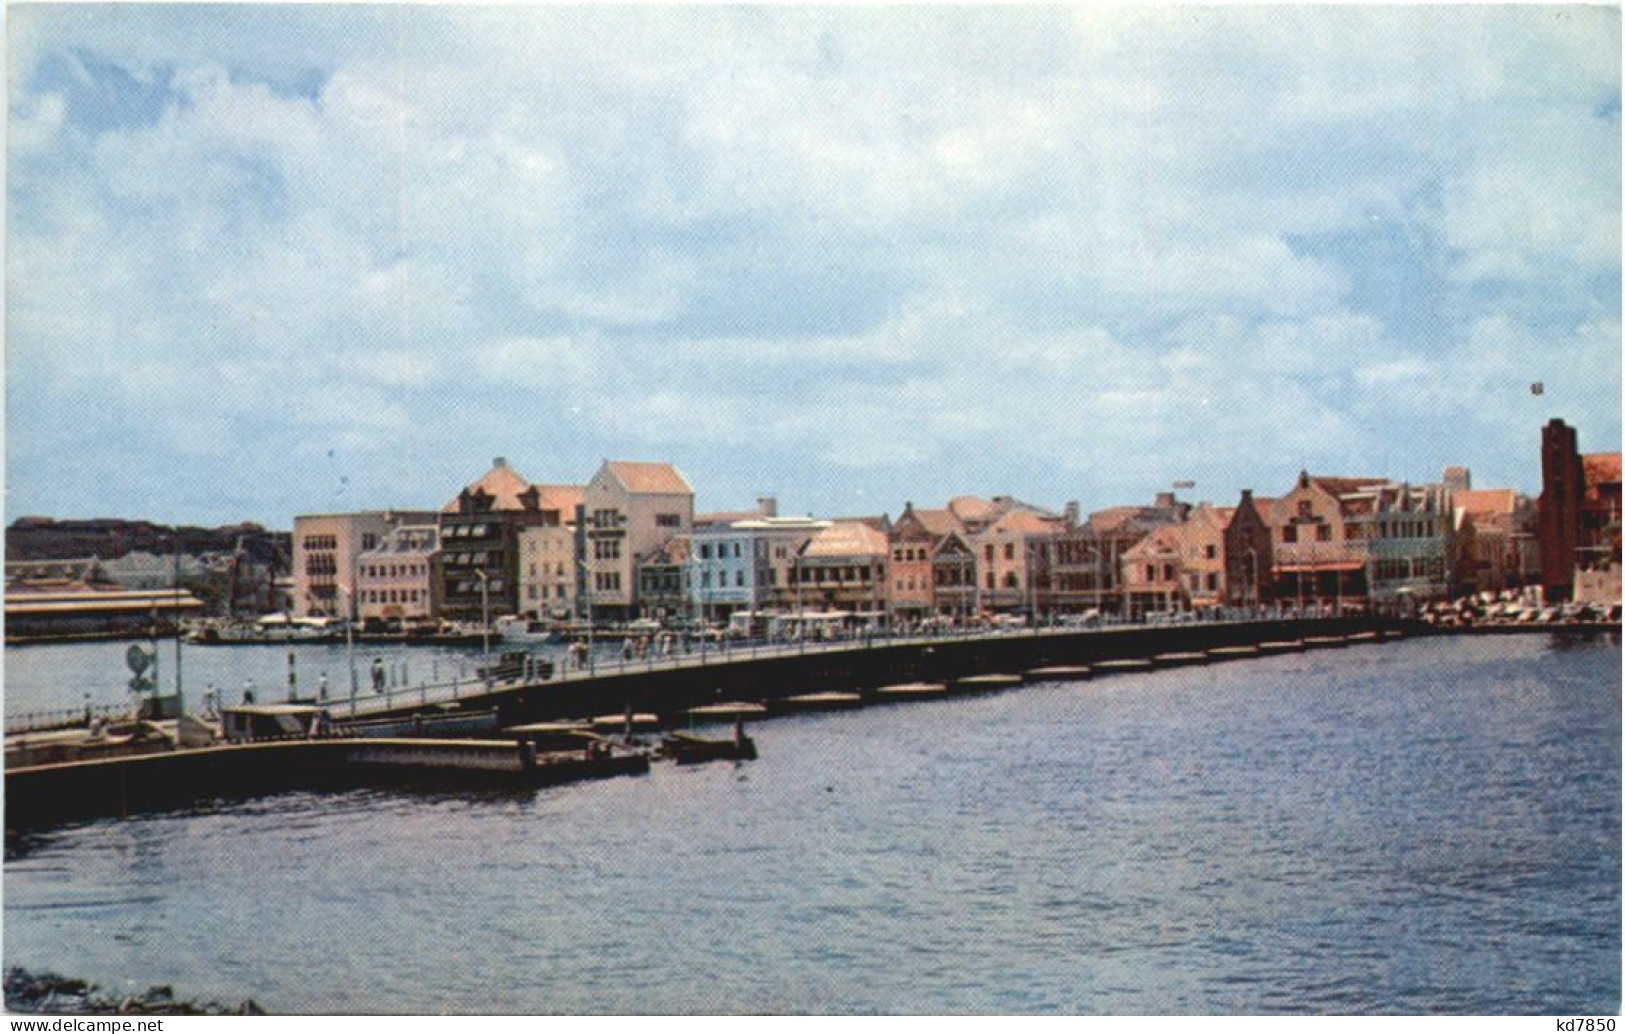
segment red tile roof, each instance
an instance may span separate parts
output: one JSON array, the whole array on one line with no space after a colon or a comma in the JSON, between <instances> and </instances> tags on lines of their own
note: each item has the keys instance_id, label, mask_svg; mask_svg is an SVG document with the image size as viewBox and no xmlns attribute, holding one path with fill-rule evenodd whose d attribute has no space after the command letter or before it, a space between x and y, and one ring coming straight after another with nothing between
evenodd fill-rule
<instances>
[{"instance_id":1,"label":"red tile roof","mask_svg":"<svg viewBox=\"0 0 1625 1034\"><path fill-rule=\"evenodd\" d=\"M835 557L877 555L884 556L890 551L886 535L861 518L836 521L810 538L803 551L804 557Z\"/></svg>"},{"instance_id":2,"label":"red tile roof","mask_svg":"<svg viewBox=\"0 0 1625 1034\"><path fill-rule=\"evenodd\" d=\"M1484 489L1455 492L1453 496L1455 506L1471 514L1513 514L1517 508L1518 493L1512 489Z\"/></svg>"},{"instance_id":3,"label":"red tile roof","mask_svg":"<svg viewBox=\"0 0 1625 1034\"><path fill-rule=\"evenodd\" d=\"M572 521L577 508L582 503L584 486L559 484L547 485L533 485L538 490L538 509L559 511L563 520Z\"/></svg>"},{"instance_id":4,"label":"red tile roof","mask_svg":"<svg viewBox=\"0 0 1625 1034\"><path fill-rule=\"evenodd\" d=\"M949 508L927 510L917 508L912 512L925 530L934 536L943 536L952 531L963 531L963 523Z\"/></svg>"},{"instance_id":5,"label":"red tile roof","mask_svg":"<svg viewBox=\"0 0 1625 1034\"><path fill-rule=\"evenodd\" d=\"M530 487L529 483L504 462L494 466L485 474L464 489L471 494L485 493L493 498L493 508L498 511L509 511L525 509L518 497ZM461 494L442 507L443 513L454 513L458 511Z\"/></svg>"},{"instance_id":6,"label":"red tile roof","mask_svg":"<svg viewBox=\"0 0 1625 1034\"><path fill-rule=\"evenodd\" d=\"M1335 496L1341 496L1388 483L1387 479L1371 477L1326 477L1310 475L1310 480L1320 488Z\"/></svg>"},{"instance_id":7,"label":"red tile roof","mask_svg":"<svg viewBox=\"0 0 1625 1034\"><path fill-rule=\"evenodd\" d=\"M1604 453L1586 454L1581 457L1588 491L1592 486L1609 483L1619 483L1621 479L1621 453Z\"/></svg>"},{"instance_id":8,"label":"red tile roof","mask_svg":"<svg viewBox=\"0 0 1625 1034\"><path fill-rule=\"evenodd\" d=\"M607 464L611 473L628 492L635 494L692 494L692 488L683 476L669 463L614 461Z\"/></svg>"}]
</instances>

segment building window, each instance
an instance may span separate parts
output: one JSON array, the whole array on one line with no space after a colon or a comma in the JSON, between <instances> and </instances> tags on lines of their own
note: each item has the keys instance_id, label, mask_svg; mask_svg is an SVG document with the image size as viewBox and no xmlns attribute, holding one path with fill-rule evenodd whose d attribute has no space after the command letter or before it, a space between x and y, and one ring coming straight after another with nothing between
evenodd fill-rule
<instances>
[{"instance_id":1,"label":"building window","mask_svg":"<svg viewBox=\"0 0 1625 1034\"><path fill-rule=\"evenodd\" d=\"M1286 525L1282 527L1282 541L1286 543L1295 543L1297 540L1297 529L1295 525Z\"/></svg>"},{"instance_id":2,"label":"building window","mask_svg":"<svg viewBox=\"0 0 1625 1034\"><path fill-rule=\"evenodd\" d=\"M681 526L681 519L679 514L669 514L663 513L655 515L655 523L657 527L665 527L676 528Z\"/></svg>"},{"instance_id":3,"label":"building window","mask_svg":"<svg viewBox=\"0 0 1625 1034\"><path fill-rule=\"evenodd\" d=\"M1205 548L1204 554L1207 559L1216 559L1217 553L1217 546L1214 544L1208 544Z\"/></svg>"},{"instance_id":4,"label":"building window","mask_svg":"<svg viewBox=\"0 0 1625 1034\"><path fill-rule=\"evenodd\" d=\"M1332 540L1332 530L1330 526L1325 524L1317 525L1316 532L1317 541L1326 542Z\"/></svg>"},{"instance_id":5,"label":"building window","mask_svg":"<svg viewBox=\"0 0 1625 1034\"><path fill-rule=\"evenodd\" d=\"M988 543L985 547L985 557L987 561L991 563L994 559L994 546Z\"/></svg>"},{"instance_id":6,"label":"building window","mask_svg":"<svg viewBox=\"0 0 1625 1034\"><path fill-rule=\"evenodd\" d=\"M1006 543L1004 547L1004 556L1007 561L1014 559L1014 543Z\"/></svg>"}]
</instances>

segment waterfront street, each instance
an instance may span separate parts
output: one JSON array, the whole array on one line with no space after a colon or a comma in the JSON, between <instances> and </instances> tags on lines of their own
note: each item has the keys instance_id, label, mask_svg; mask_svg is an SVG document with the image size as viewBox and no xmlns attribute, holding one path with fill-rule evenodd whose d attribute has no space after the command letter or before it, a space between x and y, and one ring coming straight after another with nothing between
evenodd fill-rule
<instances>
[{"instance_id":1,"label":"waterfront street","mask_svg":"<svg viewBox=\"0 0 1625 1034\"><path fill-rule=\"evenodd\" d=\"M122 986L172 983L196 997L235 1001L250 994L272 1012L911 1012L1612 1012L1619 998L1620 649L1616 639L1552 635L1422 640L1271 658L759 724L760 762L657 770L649 777L523 793L286 795L200 811L93 823L24 840L7 861L7 961Z\"/></svg>"}]
</instances>

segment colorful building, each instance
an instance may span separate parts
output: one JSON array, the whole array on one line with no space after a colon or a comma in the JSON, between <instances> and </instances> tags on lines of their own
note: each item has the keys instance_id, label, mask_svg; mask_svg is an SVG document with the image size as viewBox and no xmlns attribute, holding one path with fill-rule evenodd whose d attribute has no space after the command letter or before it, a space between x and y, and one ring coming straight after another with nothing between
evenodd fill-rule
<instances>
[{"instance_id":1,"label":"colorful building","mask_svg":"<svg viewBox=\"0 0 1625 1034\"><path fill-rule=\"evenodd\" d=\"M432 522L405 524L391 528L373 549L358 554L356 565L358 610L361 621L380 621L396 624L420 624L437 620L440 612L434 566L439 549L439 526Z\"/></svg>"},{"instance_id":2,"label":"colorful building","mask_svg":"<svg viewBox=\"0 0 1625 1034\"><path fill-rule=\"evenodd\" d=\"M693 527L693 490L681 473L668 463L605 461L585 488L582 501L584 526L584 601L600 618L629 619L640 616L636 559L650 555L672 537L691 534Z\"/></svg>"},{"instance_id":3,"label":"colorful building","mask_svg":"<svg viewBox=\"0 0 1625 1034\"><path fill-rule=\"evenodd\" d=\"M697 525L693 534L688 583L694 608L705 621L724 621L737 612L787 608L793 604L791 573L800 550L815 535L830 526L830 522L807 517L780 517L765 512Z\"/></svg>"},{"instance_id":4,"label":"colorful building","mask_svg":"<svg viewBox=\"0 0 1625 1034\"><path fill-rule=\"evenodd\" d=\"M497 456L491 469L447 504L440 513L441 555L437 570L442 616L453 620L476 621L522 612L526 607L520 596L520 532L531 527L561 528L569 522L580 502L582 489L573 485L532 485L510 467L505 459Z\"/></svg>"},{"instance_id":5,"label":"colorful building","mask_svg":"<svg viewBox=\"0 0 1625 1034\"><path fill-rule=\"evenodd\" d=\"M791 572L791 597L798 612L817 610L842 613L855 622L878 625L885 619L885 589L889 551L888 522L883 518L835 519L809 538L796 555Z\"/></svg>"},{"instance_id":6,"label":"colorful building","mask_svg":"<svg viewBox=\"0 0 1625 1034\"><path fill-rule=\"evenodd\" d=\"M359 580L356 567L362 554L377 549L392 530L398 527L433 523L438 515L425 511L371 511L367 512L301 515L295 517L293 532L293 602L295 615L305 617L360 616L361 604L355 597Z\"/></svg>"}]
</instances>

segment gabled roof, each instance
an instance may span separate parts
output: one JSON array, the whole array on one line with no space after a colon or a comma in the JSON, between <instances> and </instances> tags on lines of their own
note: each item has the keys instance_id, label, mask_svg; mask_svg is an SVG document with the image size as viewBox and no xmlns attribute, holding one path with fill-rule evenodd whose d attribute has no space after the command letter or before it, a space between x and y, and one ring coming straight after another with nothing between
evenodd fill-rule
<instances>
[{"instance_id":1,"label":"gabled roof","mask_svg":"<svg viewBox=\"0 0 1625 1034\"><path fill-rule=\"evenodd\" d=\"M1124 559L1138 559L1179 552L1182 535L1182 525L1165 525L1155 529L1121 554Z\"/></svg>"},{"instance_id":2,"label":"gabled roof","mask_svg":"<svg viewBox=\"0 0 1625 1034\"><path fill-rule=\"evenodd\" d=\"M676 535L649 550L637 558L636 563L640 565L661 564L683 564L687 562L692 550L691 539L685 535Z\"/></svg>"},{"instance_id":3,"label":"gabled roof","mask_svg":"<svg viewBox=\"0 0 1625 1034\"><path fill-rule=\"evenodd\" d=\"M837 557L867 555L885 555L889 549L886 535L866 521L859 519L843 519L834 521L826 528L813 535L803 548L801 555L805 557Z\"/></svg>"},{"instance_id":4,"label":"gabled roof","mask_svg":"<svg viewBox=\"0 0 1625 1034\"><path fill-rule=\"evenodd\" d=\"M892 526L894 531L906 519L912 516L926 536L938 538L952 531L963 531L964 525L948 508L936 509L915 509L910 505Z\"/></svg>"},{"instance_id":5,"label":"gabled roof","mask_svg":"<svg viewBox=\"0 0 1625 1034\"><path fill-rule=\"evenodd\" d=\"M611 461L604 464L610 473L630 494L692 494L693 490L683 475L670 463Z\"/></svg>"},{"instance_id":6,"label":"gabled roof","mask_svg":"<svg viewBox=\"0 0 1625 1034\"><path fill-rule=\"evenodd\" d=\"M1379 477L1332 477L1313 475L1308 475L1308 480L1317 487L1334 496L1340 497L1387 483L1387 479Z\"/></svg>"},{"instance_id":7,"label":"gabled roof","mask_svg":"<svg viewBox=\"0 0 1625 1034\"><path fill-rule=\"evenodd\" d=\"M577 508L581 505L583 498L584 486L556 484L554 485L533 485L538 493L538 510L558 510L563 520L572 521Z\"/></svg>"},{"instance_id":8,"label":"gabled roof","mask_svg":"<svg viewBox=\"0 0 1625 1034\"><path fill-rule=\"evenodd\" d=\"M1000 533L1020 535L1029 534L1045 534L1060 530L1062 526L1058 520L1044 517L1030 510L1022 509L1014 509L1001 516L988 527L984 533Z\"/></svg>"},{"instance_id":9,"label":"gabled roof","mask_svg":"<svg viewBox=\"0 0 1625 1034\"><path fill-rule=\"evenodd\" d=\"M1518 493L1513 489L1484 489L1478 490L1459 491L1453 494L1454 505L1460 510L1470 514L1512 514L1518 509Z\"/></svg>"},{"instance_id":10,"label":"gabled roof","mask_svg":"<svg viewBox=\"0 0 1625 1034\"><path fill-rule=\"evenodd\" d=\"M1581 456L1588 496L1594 487L1604 484L1621 482L1621 453L1604 453L1585 454Z\"/></svg>"},{"instance_id":11,"label":"gabled roof","mask_svg":"<svg viewBox=\"0 0 1625 1034\"><path fill-rule=\"evenodd\" d=\"M463 489L464 493L472 495L485 494L493 498L493 509L500 511L513 511L525 509L520 497L531 485L505 462L499 462L477 480ZM459 511L462 493L442 507L442 513L455 513Z\"/></svg>"},{"instance_id":12,"label":"gabled roof","mask_svg":"<svg viewBox=\"0 0 1625 1034\"><path fill-rule=\"evenodd\" d=\"M947 508L960 522L971 523L991 519L995 512L995 506L992 502L973 495L965 495L951 498L947 504Z\"/></svg>"},{"instance_id":13,"label":"gabled roof","mask_svg":"<svg viewBox=\"0 0 1625 1034\"><path fill-rule=\"evenodd\" d=\"M1141 507L1135 506L1116 506L1091 513L1087 519L1087 524L1101 532L1109 532L1125 525L1140 515Z\"/></svg>"}]
</instances>

